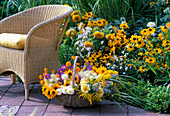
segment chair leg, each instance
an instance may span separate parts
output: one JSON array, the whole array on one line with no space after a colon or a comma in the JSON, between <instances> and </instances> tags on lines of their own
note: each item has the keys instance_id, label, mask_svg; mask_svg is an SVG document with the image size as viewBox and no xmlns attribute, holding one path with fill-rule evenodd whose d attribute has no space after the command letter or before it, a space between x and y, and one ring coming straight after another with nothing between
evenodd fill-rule
<instances>
[{"instance_id":1,"label":"chair leg","mask_svg":"<svg viewBox=\"0 0 170 116\"><path fill-rule=\"evenodd\" d=\"M29 100L29 84L24 83L25 91L25 100Z\"/></svg>"},{"instance_id":2,"label":"chair leg","mask_svg":"<svg viewBox=\"0 0 170 116\"><path fill-rule=\"evenodd\" d=\"M16 74L12 74L10 75L11 79L11 83L14 84L16 81Z\"/></svg>"}]
</instances>

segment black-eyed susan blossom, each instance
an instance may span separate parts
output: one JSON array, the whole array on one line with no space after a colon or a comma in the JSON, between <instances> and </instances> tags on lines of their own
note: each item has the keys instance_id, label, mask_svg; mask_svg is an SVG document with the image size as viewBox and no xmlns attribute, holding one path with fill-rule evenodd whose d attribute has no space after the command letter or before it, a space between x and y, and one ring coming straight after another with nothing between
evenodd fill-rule
<instances>
[{"instance_id":1,"label":"black-eyed susan blossom","mask_svg":"<svg viewBox=\"0 0 170 116\"><path fill-rule=\"evenodd\" d=\"M76 22L76 23L81 21L81 19L80 15L76 14L78 15L73 15L72 18L73 21Z\"/></svg>"},{"instance_id":2,"label":"black-eyed susan blossom","mask_svg":"<svg viewBox=\"0 0 170 116\"><path fill-rule=\"evenodd\" d=\"M104 37L104 33L96 31L93 35L94 35L94 37L98 39L102 39Z\"/></svg>"}]
</instances>

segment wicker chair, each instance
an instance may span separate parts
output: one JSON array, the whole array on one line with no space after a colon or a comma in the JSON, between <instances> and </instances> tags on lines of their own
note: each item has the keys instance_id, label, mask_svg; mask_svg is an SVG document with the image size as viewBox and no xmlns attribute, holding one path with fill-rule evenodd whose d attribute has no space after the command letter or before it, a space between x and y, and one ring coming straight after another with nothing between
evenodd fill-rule
<instances>
[{"instance_id":1,"label":"wicker chair","mask_svg":"<svg viewBox=\"0 0 170 116\"><path fill-rule=\"evenodd\" d=\"M71 7L60 5L43 5L45 6L40 6L29 9L11 16L4 19L0 21L0 33L12 33L27 34L26 44L25 45L24 50L20 50L8 48L0 46L0 75L3 75L5 73L12 74L12 81L14 84L15 80L15 74L16 74L20 77L24 84L25 90L25 99L29 100L29 84L34 82L38 82L39 80L39 75L43 73L43 70L46 66L46 68L50 69L48 70L57 69L61 67L58 57L58 53L60 44L71 13L73 11ZM62 31L60 31L61 29L62 27Z\"/></svg>"}]
</instances>

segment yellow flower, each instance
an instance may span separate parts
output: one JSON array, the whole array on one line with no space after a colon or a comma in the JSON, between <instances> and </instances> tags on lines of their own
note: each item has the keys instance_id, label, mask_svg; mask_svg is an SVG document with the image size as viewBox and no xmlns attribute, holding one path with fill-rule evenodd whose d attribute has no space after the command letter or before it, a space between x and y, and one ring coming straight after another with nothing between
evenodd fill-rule
<instances>
[{"instance_id":1,"label":"yellow flower","mask_svg":"<svg viewBox=\"0 0 170 116\"><path fill-rule=\"evenodd\" d=\"M104 33L103 33L96 31L93 35L96 37L94 38L101 39L104 37Z\"/></svg>"},{"instance_id":2,"label":"yellow flower","mask_svg":"<svg viewBox=\"0 0 170 116\"><path fill-rule=\"evenodd\" d=\"M107 79L111 78L111 74L107 74L105 75L106 79Z\"/></svg>"},{"instance_id":3,"label":"yellow flower","mask_svg":"<svg viewBox=\"0 0 170 116\"><path fill-rule=\"evenodd\" d=\"M44 80L41 80L40 83L42 85L44 85Z\"/></svg>"},{"instance_id":4,"label":"yellow flower","mask_svg":"<svg viewBox=\"0 0 170 116\"><path fill-rule=\"evenodd\" d=\"M112 35L113 34L107 34L106 37L107 40L110 40Z\"/></svg>"},{"instance_id":5,"label":"yellow flower","mask_svg":"<svg viewBox=\"0 0 170 116\"><path fill-rule=\"evenodd\" d=\"M45 91L49 88L48 85L44 84L42 88L42 94L45 94Z\"/></svg>"},{"instance_id":6,"label":"yellow flower","mask_svg":"<svg viewBox=\"0 0 170 116\"><path fill-rule=\"evenodd\" d=\"M161 40L165 39L164 38L163 34L161 33L158 34L158 39Z\"/></svg>"},{"instance_id":7,"label":"yellow flower","mask_svg":"<svg viewBox=\"0 0 170 116\"><path fill-rule=\"evenodd\" d=\"M139 71L143 73L144 72L148 70L146 69L142 66L140 66L139 69Z\"/></svg>"},{"instance_id":8,"label":"yellow flower","mask_svg":"<svg viewBox=\"0 0 170 116\"><path fill-rule=\"evenodd\" d=\"M108 25L108 21L107 21L104 19L100 19L103 23L104 26Z\"/></svg>"},{"instance_id":9,"label":"yellow flower","mask_svg":"<svg viewBox=\"0 0 170 116\"><path fill-rule=\"evenodd\" d=\"M140 31L141 35L145 36L149 35L149 30L148 29L144 29Z\"/></svg>"},{"instance_id":10,"label":"yellow flower","mask_svg":"<svg viewBox=\"0 0 170 116\"><path fill-rule=\"evenodd\" d=\"M120 42L114 45L116 45L116 48L121 49L122 44Z\"/></svg>"},{"instance_id":11,"label":"yellow flower","mask_svg":"<svg viewBox=\"0 0 170 116\"><path fill-rule=\"evenodd\" d=\"M161 30L166 34L168 31L168 30L167 26L160 26Z\"/></svg>"},{"instance_id":12,"label":"yellow flower","mask_svg":"<svg viewBox=\"0 0 170 116\"><path fill-rule=\"evenodd\" d=\"M85 41L84 44L85 47L91 47L92 49L93 45L91 42Z\"/></svg>"},{"instance_id":13,"label":"yellow flower","mask_svg":"<svg viewBox=\"0 0 170 116\"><path fill-rule=\"evenodd\" d=\"M73 75L73 71L70 70L70 69L67 71L65 71L65 75L66 73L70 79Z\"/></svg>"},{"instance_id":14,"label":"yellow flower","mask_svg":"<svg viewBox=\"0 0 170 116\"><path fill-rule=\"evenodd\" d=\"M85 15L91 17L93 16L92 12L87 12L89 13L85 12Z\"/></svg>"},{"instance_id":15,"label":"yellow flower","mask_svg":"<svg viewBox=\"0 0 170 116\"><path fill-rule=\"evenodd\" d=\"M124 29L129 28L127 24L128 23L122 23L121 25L120 23L120 28Z\"/></svg>"},{"instance_id":16,"label":"yellow flower","mask_svg":"<svg viewBox=\"0 0 170 116\"><path fill-rule=\"evenodd\" d=\"M66 32L66 37L71 37L76 35L77 33L77 31L75 29L71 28L72 29L68 29Z\"/></svg>"},{"instance_id":17,"label":"yellow flower","mask_svg":"<svg viewBox=\"0 0 170 116\"><path fill-rule=\"evenodd\" d=\"M81 85L81 91L84 93L88 93L89 89L90 91L90 86L86 84L82 84L84 85Z\"/></svg>"},{"instance_id":18,"label":"yellow flower","mask_svg":"<svg viewBox=\"0 0 170 116\"><path fill-rule=\"evenodd\" d=\"M134 50L134 45L130 44L129 44L125 47L127 48L127 52L128 50L129 52Z\"/></svg>"},{"instance_id":19,"label":"yellow flower","mask_svg":"<svg viewBox=\"0 0 170 116\"><path fill-rule=\"evenodd\" d=\"M81 19L80 15L76 14L78 15L73 15L72 18L73 21L76 22L80 22L81 20Z\"/></svg>"},{"instance_id":20,"label":"yellow flower","mask_svg":"<svg viewBox=\"0 0 170 116\"><path fill-rule=\"evenodd\" d=\"M152 57L148 57L150 58L146 59L146 63L147 62L151 64L154 64L156 60L156 58Z\"/></svg>"},{"instance_id":21,"label":"yellow flower","mask_svg":"<svg viewBox=\"0 0 170 116\"><path fill-rule=\"evenodd\" d=\"M162 42L162 46L164 46L164 47L168 45L169 47L170 43L169 40L163 40Z\"/></svg>"},{"instance_id":22,"label":"yellow flower","mask_svg":"<svg viewBox=\"0 0 170 116\"><path fill-rule=\"evenodd\" d=\"M92 25L94 24L90 21L88 21L87 25L90 27L94 26Z\"/></svg>"},{"instance_id":23,"label":"yellow flower","mask_svg":"<svg viewBox=\"0 0 170 116\"><path fill-rule=\"evenodd\" d=\"M152 28L152 25L149 29L148 27L149 34L151 34L155 33L156 29L154 28Z\"/></svg>"},{"instance_id":24,"label":"yellow flower","mask_svg":"<svg viewBox=\"0 0 170 116\"><path fill-rule=\"evenodd\" d=\"M71 15L71 16L76 15L80 12L77 10L75 11L73 11Z\"/></svg>"},{"instance_id":25,"label":"yellow flower","mask_svg":"<svg viewBox=\"0 0 170 116\"><path fill-rule=\"evenodd\" d=\"M62 87L57 83L58 84L54 83L55 84L51 87L56 90Z\"/></svg>"},{"instance_id":26,"label":"yellow flower","mask_svg":"<svg viewBox=\"0 0 170 116\"><path fill-rule=\"evenodd\" d=\"M70 84L70 79L65 79L64 82L64 86L69 86Z\"/></svg>"},{"instance_id":27,"label":"yellow flower","mask_svg":"<svg viewBox=\"0 0 170 116\"><path fill-rule=\"evenodd\" d=\"M50 91L51 99L55 97L57 95L57 91L54 89L53 89Z\"/></svg>"},{"instance_id":28,"label":"yellow flower","mask_svg":"<svg viewBox=\"0 0 170 116\"><path fill-rule=\"evenodd\" d=\"M53 88L48 87L45 91L44 94L48 99L52 99L51 93L52 89Z\"/></svg>"},{"instance_id":29,"label":"yellow flower","mask_svg":"<svg viewBox=\"0 0 170 116\"><path fill-rule=\"evenodd\" d=\"M68 4L63 4L66 6L72 7Z\"/></svg>"},{"instance_id":30,"label":"yellow flower","mask_svg":"<svg viewBox=\"0 0 170 116\"><path fill-rule=\"evenodd\" d=\"M106 72L107 70L107 68L105 67L100 67L99 70L99 74L102 74Z\"/></svg>"},{"instance_id":31,"label":"yellow flower","mask_svg":"<svg viewBox=\"0 0 170 116\"><path fill-rule=\"evenodd\" d=\"M97 94L101 97L103 97L104 92L102 88L100 88L99 87L98 92Z\"/></svg>"},{"instance_id":32,"label":"yellow flower","mask_svg":"<svg viewBox=\"0 0 170 116\"><path fill-rule=\"evenodd\" d=\"M163 51L159 48L155 48L154 51L159 54Z\"/></svg>"},{"instance_id":33,"label":"yellow flower","mask_svg":"<svg viewBox=\"0 0 170 116\"><path fill-rule=\"evenodd\" d=\"M137 43L139 37L140 39L141 37L142 36L132 35L130 39L132 43L135 43L133 44Z\"/></svg>"},{"instance_id":34,"label":"yellow flower","mask_svg":"<svg viewBox=\"0 0 170 116\"><path fill-rule=\"evenodd\" d=\"M98 69L97 68L93 66L92 69L93 73L99 74L98 73Z\"/></svg>"},{"instance_id":35,"label":"yellow flower","mask_svg":"<svg viewBox=\"0 0 170 116\"><path fill-rule=\"evenodd\" d=\"M67 61L66 64L67 67L70 67L71 66L71 62L69 61Z\"/></svg>"},{"instance_id":36,"label":"yellow flower","mask_svg":"<svg viewBox=\"0 0 170 116\"><path fill-rule=\"evenodd\" d=\"M166 23L166 25L170 30L170 23Z\"/></svg>"},{"instance_id":37,"label":"yellow flower","mask_svg":"<svg viewBox=\"0 0 170 116\"><path fill-rule=\"evenodd\" d=\"M97 21L92 21L93 26L97 26L97 24L98 26Z\"/></svg>"},{"instance_id":38,"label":"yellow flower","mask_svg":"<svg viewBox=\"0 0 170 116\"><path fill-rule=\"evenodd\" d=\"M97 24L100 28L101 27L104 25L103 22L104 21L98 20L97 19Z\"/></svg>"},{"instance_id":39,"label":"yellow flower","mask_svg":"<svg viewBox=\"0 0 170 116\"><path fill-rule=\"evenodd\" d=\"M142 48L145 44L143 39L142 38L138 38L136 45L137 48Z\"/></svg>"}]
</instances>

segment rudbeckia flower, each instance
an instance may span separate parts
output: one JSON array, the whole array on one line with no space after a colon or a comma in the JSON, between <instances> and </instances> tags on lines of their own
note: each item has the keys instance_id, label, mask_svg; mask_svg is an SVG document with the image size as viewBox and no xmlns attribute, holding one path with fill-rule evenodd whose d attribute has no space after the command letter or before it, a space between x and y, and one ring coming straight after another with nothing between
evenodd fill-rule
<instances>
[{"instance_id":1,"label":"rudbeckia flower","mask_svg":"<svg viewBox=\"0 0 170 116\"><path fill-rule=\"evenodd\" d=\"M128 50L129 52L134 50L134 45L130 44L129 44L125 47L127 48L127 52Z\"/></svg>"},{"instance_id":2,"label":"rudbeckia flower","mask_svg":"<svg viewBox=\"0 0 170 116\"><path fill-rule=\"evenodd\" d=\"M93 35L96 37L94 38L101 39L104 37L104 33L103 33L96 31Z\"/></svg>"},{"instance_id":3,"label":"rudbeckia flower","mask_svg":"<svg viewBox=\"0 0 170 116\"><path fill-rule=\"evenodd\" d=\"M50 91L51 99L55 97L57 95L57 91L54 89L53 89Z\"/></svg>"},{"instance_id":4,"label":"rudbeckia flower","mask_svg":"<svg viewBox=\"0 0 170 116\"><path fill-rule=\"evenodd\" d=\"M122 23L121 25L120 23L120 28L123 29L129 28L127 24L128 23Z\"/></svg>"},{"instance_id":5,"label":"rudbeckia flower","mask_svg":"<svg viewBox=\"0 0 170 116\"><path fill-rule=\"evenodd\" d=\"M77 10L75 12L74 10L71 14L71 16L76 15L80 12Z\"/></svg>"},{"instance_id":6,"label":"rudbeckia flower","mask_svg":"<svg viewBox=\"0 0 170 116\"><path fill-rule=\"evenodd\" d=\"M166 34L168 31L168 30L167 26L160 26L161 30Z\"/></svg>"},{"instance_id":7,"label":"rudbeckia flower","mask_svg":"<svg viewBox=\"0 0 170 116\"><path fill-rule=\"evenodd\" d=\"M58 84L54 83L55 84L51 87L56 90L62 87L57 83Z\"/></svg>"},{"instance_id":8,"label":"rudbeckia flower","mask_svg":"<svg viewBox=\"0 0 170 116\"><path fill-rule=\"evenodd\" d=\"M140 66L139 69L139 71L143 73L144 72L148 70L143 67L145 66Z\"/></svg>"},{"instance_id":9,"label":"rudbeckia flower","mask_svg":"<svg viewBox=\"0 0 170 116\"><path fill-rule=\"evenodd\" d=\"M85 41L84 44L85 47L93 47L93 44L91 42Z\"/></svg>"},{"instance_id":10,"label":"rudbeckia flower","mask_svg":"<svg viewBox=\"0 0 170 116\"><path fill-rule=\"evenodd\" d=\"M81 21L81 19L80 15L76 14L78 15L73 15L72 18L73 21L76 22L76 23Z\"/></svg>"}]
</instances>

